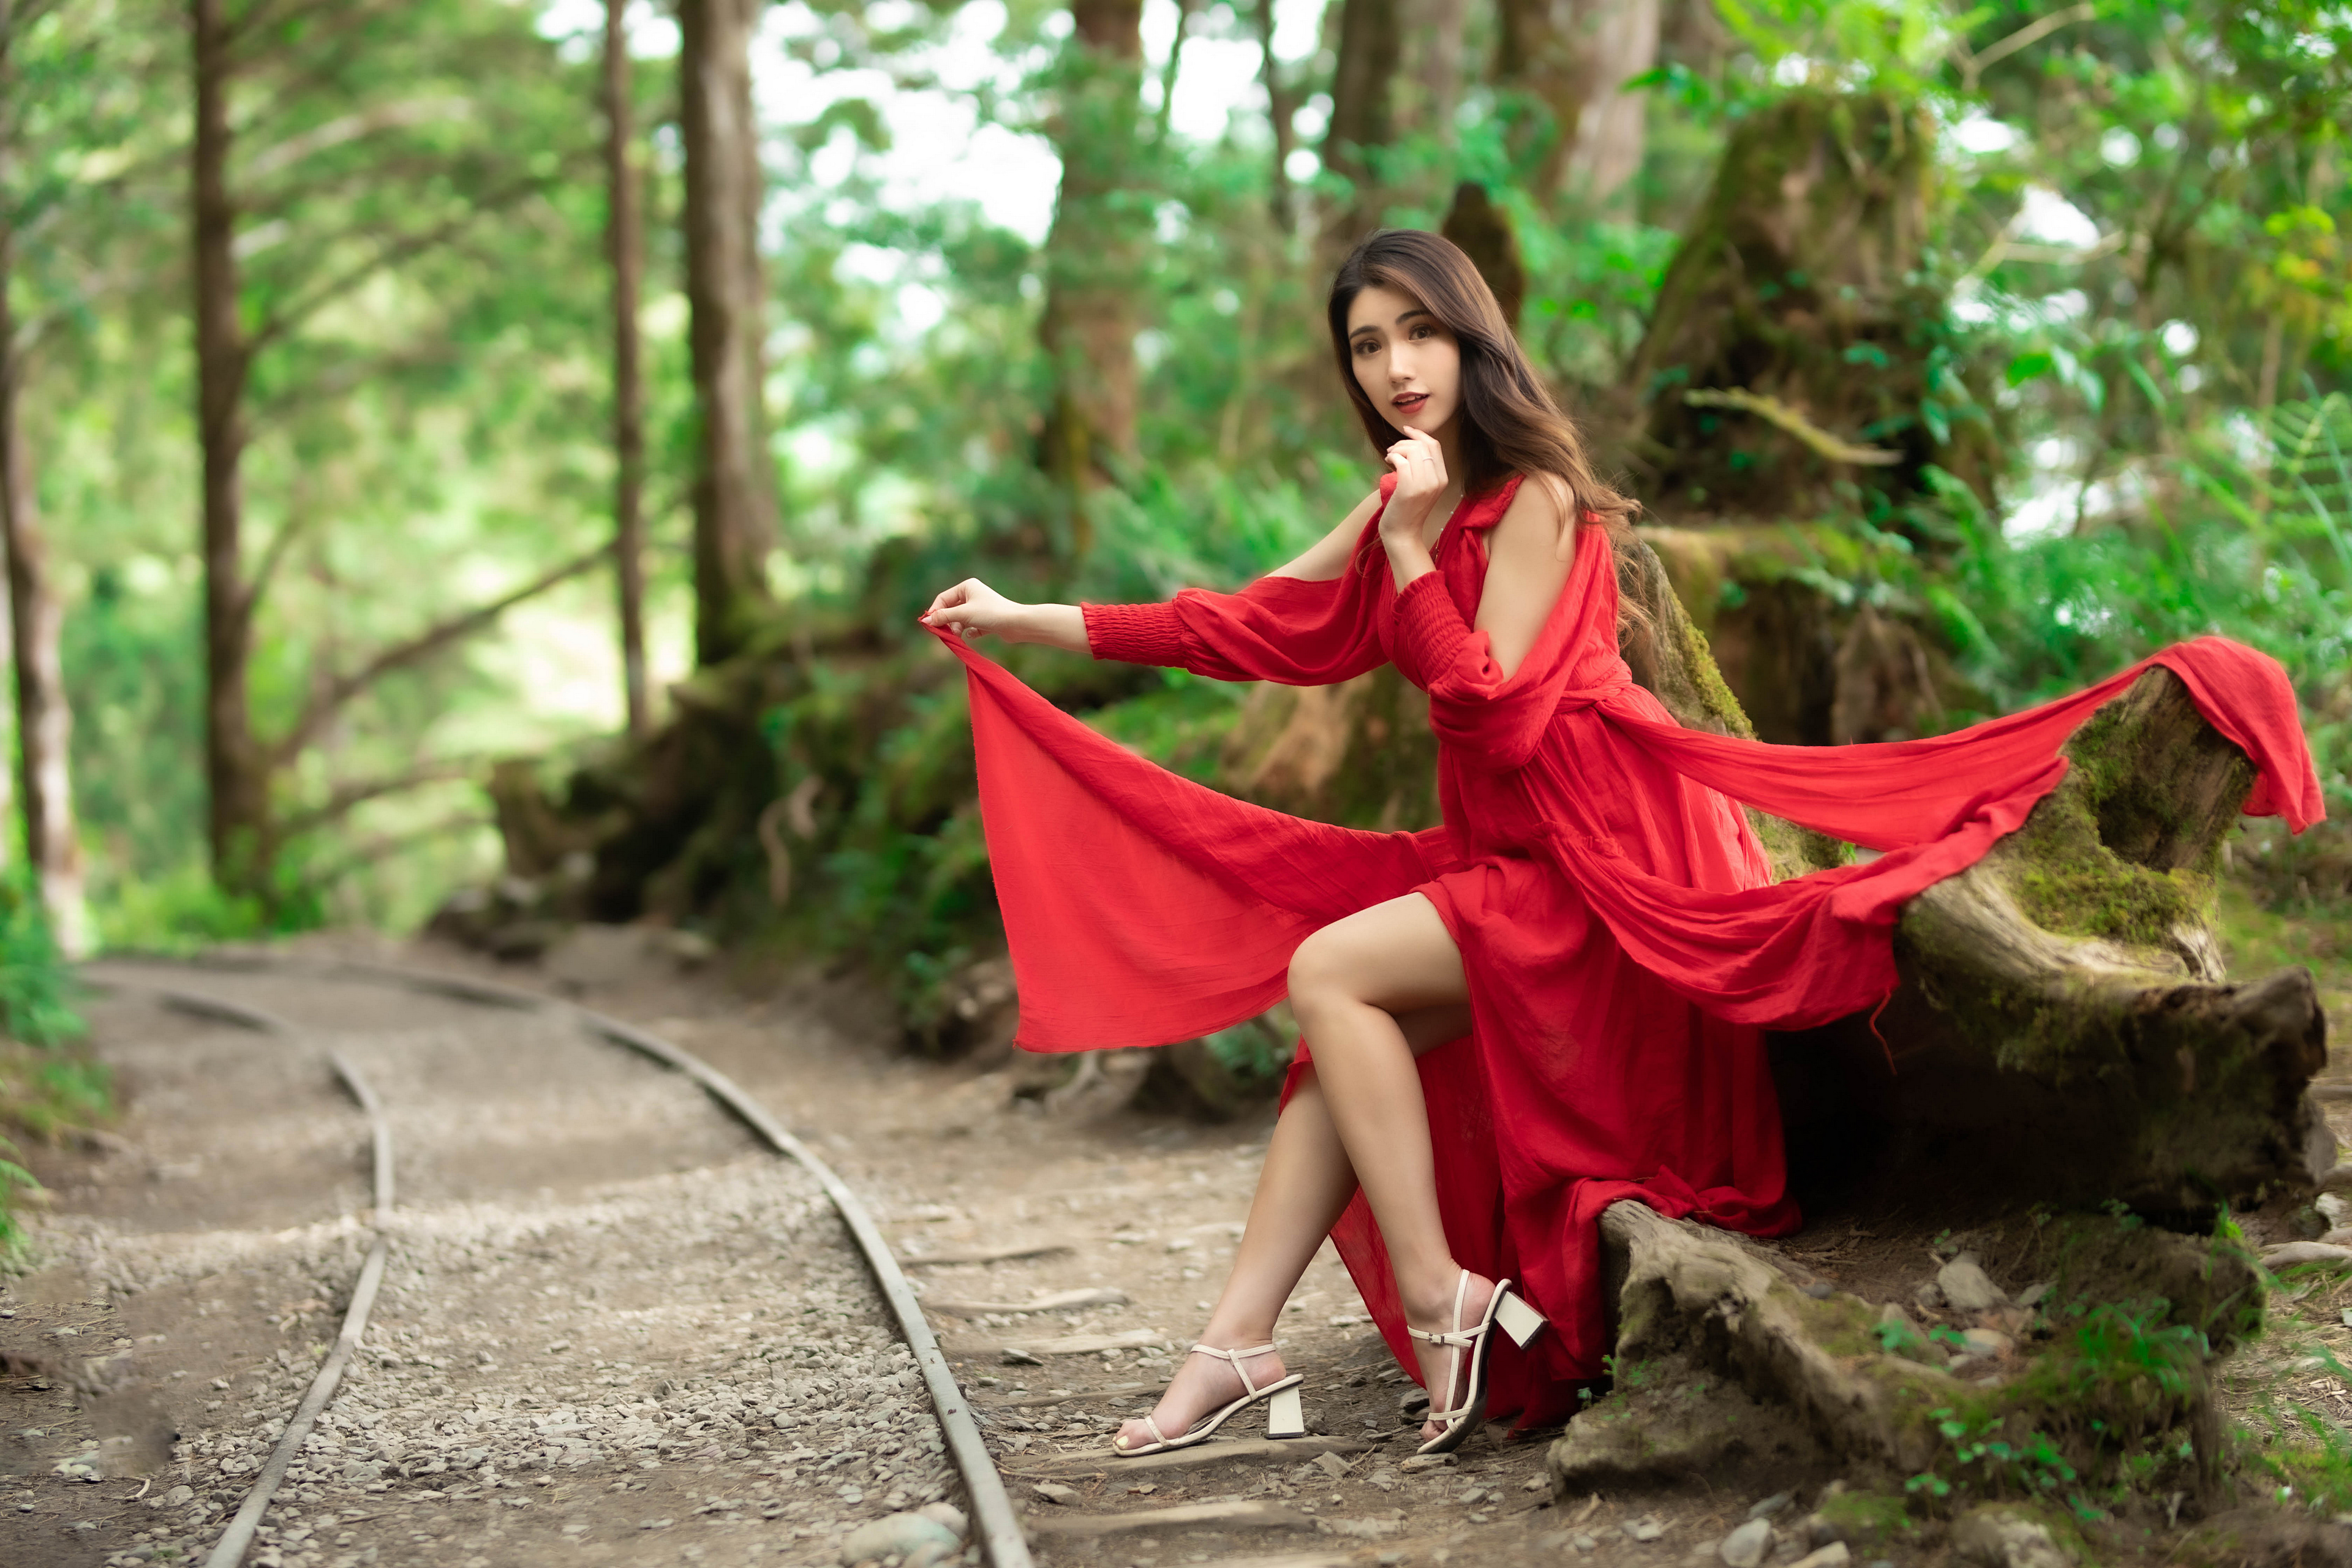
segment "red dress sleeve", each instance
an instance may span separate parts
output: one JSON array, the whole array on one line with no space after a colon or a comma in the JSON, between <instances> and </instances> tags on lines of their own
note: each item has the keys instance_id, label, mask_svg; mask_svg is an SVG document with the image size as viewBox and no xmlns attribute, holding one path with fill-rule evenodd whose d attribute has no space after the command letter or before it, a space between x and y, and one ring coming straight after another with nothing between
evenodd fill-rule
<instances>
[{"instance_id":1,"label":"red dress sleeve","mask_svg":"<svg viewBox=\"0 0 2352 1568\"><path fill-rule=\"evenodd\" d=\"M1266 575L1234 595L1185 588L1171 602L1156 605L1082 606L1091 651L1097 658L1186 668L1197 674L1223 680L1265 680L1298 686L1338 684L1387 662L1376 623L1377 595L1391 582L1385 568L1368 559L1361 539L1341 577L1319 582ZM1377 526L1377 517L1365 530L1369 539Z\"/></svg>"},{"instance_id":2,"label":"red dress sleeve","mask_svg":"<svg viewBox=\"0 0 2352 1568\"><path fill-rule=\"evenodd\" d=\"M1508 675L1495 659L1490 635L1471 626L1485 574L1484 530L1501 519L1517 489L1516 478L1466 518L1461 537L1440 568L1413 580L1397 597L1392 652L1400 670L1430 693L1432 729L1465 762L1493 772L1515 770L1531 760L1567 695L1599 677L1622 679L1622 672L1597 670L1577 658L1578 648L1614 647L1613 626L1593 626L1597 617L1615 617L1614 594L1595 588L1611 569L1606 537L1595 527L1580 532L1577 564L1528 654Z\"/></svg>"}]
</instances>

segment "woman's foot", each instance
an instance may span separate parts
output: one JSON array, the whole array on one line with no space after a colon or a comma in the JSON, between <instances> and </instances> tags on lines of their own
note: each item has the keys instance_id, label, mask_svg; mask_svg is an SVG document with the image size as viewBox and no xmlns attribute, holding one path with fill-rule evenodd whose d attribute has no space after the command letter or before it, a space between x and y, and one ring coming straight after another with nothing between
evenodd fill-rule
<instances>
[{"instance_id":1,"label":"woman's foot","mask_svg":"<svg viewBox=\"0 0 2352 1568\"><path fill-rule=\"evenodd\" d=\"M1494 1281L1465 1270L1445 1287L1442 1296L1406 1305L1407 1327L1425 1332L1452 1332L1475 1327L1483 1319L1496 1289ZM1469 1348L1432 1344L1416 1338L1413 1342L1433 1418L1439 1410L1454 1408L1465 1397L1473 1352ZM1448 1423L1432 1418L1424 1423L1419 1436L1424 1443L1442 1435Z\"/></svg>"},{"instance_id":2,"label":"woman's foot","mask_svg":"<svg viewBox=\"0 0 2352 1568\"><path fill-rule=\"evenodd\" d=\"M1157 1438L1140 1417L1123 1423L1114 1440L1115 1447L1128 1452L1182 1436L1204 1418L1247 1394L1239 1370L1225 1358L1196 1353L1184 1359L1150 1415L1161 1436ZM1262 1389L1287 1375L1280 1356L1270 1349L1264 1353L1241 1358L1251 1385ZM1228 1348L1242 1349L1247 1341Z\"/></svg>"}]
</instances>

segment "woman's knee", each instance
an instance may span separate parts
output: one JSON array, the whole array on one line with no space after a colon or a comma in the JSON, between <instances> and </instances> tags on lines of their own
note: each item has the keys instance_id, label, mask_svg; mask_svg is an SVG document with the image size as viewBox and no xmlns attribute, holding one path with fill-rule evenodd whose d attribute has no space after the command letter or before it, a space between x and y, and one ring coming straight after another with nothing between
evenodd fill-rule
<instances>
[{"instance_id":1,"label":"woman's knee","mask_svg":"<svg viewBox=\"0 0 2352 1568\"><path fill-rule=\"evenodd\" d=\"M1295 950L1288 970L1289 997L1294 1013L1309 1013L1358 1001L1351 960L1345 940L1328 928L1311 934Z\"/></svg>"}]
</instances>

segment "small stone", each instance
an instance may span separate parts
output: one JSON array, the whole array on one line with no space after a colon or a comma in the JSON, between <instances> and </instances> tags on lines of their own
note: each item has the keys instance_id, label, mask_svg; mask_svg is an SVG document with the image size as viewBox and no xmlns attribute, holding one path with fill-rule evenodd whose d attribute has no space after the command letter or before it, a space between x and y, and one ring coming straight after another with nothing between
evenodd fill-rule
<instances>
[{"instance_id":1,"label":"small stone","mask_svg":"<svg viewBox=\"0 0 2352 1568\"><path fill-rule=\"evenodd\" d=\"M1973 1328L1963 1331L1968 1354L1974 1357L1995 1358L2008 1353L2013 1348L2013 1342L2008 1335L1991 1329Z\"/></svg>"},{"instance_id":2,"label":"small stone","mask_svg":"<svg viewBox=\"0 0 2352 1568\"><path fill-rule=\"evenodd\" d=\"M665 1518L641 1521L639 1529L648 1531L658 1531L669 1528L676 1522L671 1519Z\"/></svg>"},{"instance_id":3,"label":"small stone","mask_svg":"<svg viewBox=\"0 0 2352 1568\"><path fill-rule=\"evenodd\" d=\"M1931 1313L1942 1310L1947 1304L1942 1291L1935 1281L1930 1280L1921 1284L1915 1291L1915 1304L1924 1311Z\"/></svg>"},{"instance_id":4,"label":"small stone","mask_svg":"<svg viewBox=\"0 0 2352 1568\"><path fill-rule=\"evenodd\" d=\"M191 1487L184 1484L173 1486L156 1500L157 1506L171 1507L182 1507L194 1500L194 1494Z\"/></svg>"},{"instance_id":5,"label":"small stone","mask_svg":"<svg viewBox=\"0 0 2352 1568\"><path fill-rule=\"evenodd\" d=\"M1531 1493L1549 1490L1550 1483L1548 1477L1539 1475L1530 1478L1522 1484L1522 1490Z\"/></svg>"},{"instance_id":6,"label":"small stone","mask_svg":"<svg viewBox=\"0 0 2352 1568\"><path fill-rule=\"evenodd\" d=\"M1045 1364L1043 1359L1019 1348L1008 1347L1002 1352L1001 1360L1003 1364L1024 1366L1041 1366Z\"/></svg>"},{"instance_id":7,"label":"small stone","mask_svg":"<svg viewBox=\"0 0 2352 1568\"><path fill-rule=\"evenodd\" d=\"M1418 1387L1406 1390L1401 1394L1399 1403L1401 1414L1409 1417L1427 1409L1431 1399L1426 1391Z\"/></svg>"},{"instance_id":8,"label":"small stone","mask_svg":"<svg viewBox=\"0 0 2352 1568\"><path fill-rule=\"evenodd\" d=\"M1750 1521L1769 1519L1788 1508L1794 1501L1794 1493L1785 1491L1777 1493L1759 1501L1751 1507L1746 1517Z\"/></svg>"},{"instance_id":9,"label":"small stone","mask_svg":"<svg viewBox=\"0 0 2352 1568\"><path fill-rule=\"evenodd\" d=\"M1349 1473L1350 1467L1348 1461L1337 1454L1327 1452L1317 1457L1314 1462L1317 1467L1334 1479L1345 1477Z\"/></svg>"},{"instance_id":10,"label":"small stone","mask_svg":"<svg viewBox=\"0 0 2352 1568\"><path fill-rule=\"evenodd\" d=\"M1046 1502L1066 1506L1076 1501L1078 1494L1075 1489L1062 1484L1040 1481L1034 1484L1032 1489L1034 1495Z\"/></svg>"},{"instance_id":11,"label":"small stone","mask_svg":"<svg viewBox=\"0 0 2352 1568\"><path fill-rule=\"evenodd\" d=\"M898 1557L902 1564L936 1563L948 1555L961 1552L961 1538L940 1522L919 1513L897 1513L864 1524L845 1536L839 1549L839 1561L845 1565L892 1557Z\"/></svg>"},{"instance_id":12,"label":"small stone","mask_svg":"<svg viewBox=\"0 0 2352 1568\"><path fill-rule=\"evenodd\" d=\"M1772 1538L1772 1527L1768 1518L1751 1517L1723 1538L1717 1547L1717 1553L1727 1568L1759 1568L1769 1549Z\"/></svg>"},{"instance_id":13,"label":"small stone","mask_svg":"<svg viewBox=\"0 0 2352 1568\"><path fill-rule=\"evenodd\" d=\"M2073 1558L2056 1543L2046 1527L2013 1509L1994 1505L1980 1505L1966 1512L1952 1527L1949 1540L1958 1556L1983 1568L2072 1568Z\"/></svg>"},{"instance_id":14,"label":"small stone","mask_svg":"<svg viewBox=\"0 0 2352 1568\"><path fill-rule=\"evenodd\" d=\"M1956 1311L1967 1312L1990 1310L2009 1305L2009 1298L1990 1279L1972 1255L1963 1253L1943 1267L1937 1273L1937 1283L1944 1298Z\"/></svg>"},{"instance_id":15,"label":"small stone","mask_svg":"<svg viewBox=\"0 0 2352 1568\"><path fill-rule=\"evenodd\" d=\"M1590 1553L1597 1550L1599 1542L1593 1536L1581 1532L1571 1534L1569 1544L1579 1552Z\"/></svg>"},{"instance_id":16,"label":"small stone","mask_svg":"<svg viewBox=\"0 0 2352 1568\"><path fill-rule=\"evenodd\" d=\"M1851 1558L1850 1550L1843 1541L1837 1541L1822 1547L1797 1560L1789 1568L1847 1568Z\"/></svg>"},{"instance_id":17,"label":"small stone","mask_svg":"<svg viewBox=\"0 0 2352 1568\"><path fill-rule=\"evenodd\" d=\"M1625 1528L1630 1538L1638 1542L1654 1542L1662 1537L1666 1527L1654 1516L1645 1516Z\"/></svg>"},{"instance_id":18,"label":"small stone","mask_svg":"<svg viewBox=\"0 0 2352 1568\"><path fill-rule=\"evenodd\" d=\"M1420 1471L1454 1466L1456 1462L1456 1457L1453 1452L1430 1455L1417 1455L1404 1458L1398 1465L1399 1469L1406 1471Z\"/></svg>"},{"instance_id":19,"label":"small stone","mask_svg":"<svg viewBox=\"0 0 2352 1568\"><path fill-rule=\"evenodd\" d=\"M969 1535L969 1522L964 1512L950 1503L941 1501L928 1504L914 1511L940 1524L950 1531L961 1540Z\"/></svg>"}]
</instances>

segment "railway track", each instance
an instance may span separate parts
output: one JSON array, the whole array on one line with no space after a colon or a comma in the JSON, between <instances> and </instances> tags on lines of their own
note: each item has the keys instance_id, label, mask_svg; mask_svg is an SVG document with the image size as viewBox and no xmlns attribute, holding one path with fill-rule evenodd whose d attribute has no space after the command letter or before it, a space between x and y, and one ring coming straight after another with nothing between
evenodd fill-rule
<instances>
[{"instance_id":1,"label":"railway track","mask_svg":"<svg viewBox=\"0 0 2352 1568\"><path fill-rule=\"evenodd\" d=\"M606 1502L633 1518L600 1522L613 1507L536 1511L557 1526L548 1545L593 1561L602 1523L616 1561L640 1561L679 1514L740 1518L755 1507L769 1522L794 1516L793 1482L821 1481L840 1508L872 1513L859 1479L906 1509L941 1500L960 1482L974 1549L967 1557L1029 1568L1031 1557L1004 1487L935 1337L867 1208L819 1156L723 1074L669 1039L549 996L424 972L300 960L240 960L195 967L117 963L98 966L91 978L125 997L142 997L210 1029L267 1037L289 1079L331 1073L367 1111L367 1126L343 1130L373 1150L365 1214L347 1203L336 1218L281 1229L272 1238L309 1253L294 1272L319 1284L364 1240L366 1255L325 1290L281 1305L327 1332L322 1295L344 1300L331 1344L316 1342L321 1356L315 1368L283 1364L247 1403L268 1443L256 1454L251 1433L200 1436L186 1468L198 1480L208 1472L243 1490L232 1509L222 1486L179 1488L179 1505L194 1504L194 1530L131 1531L139 1538L98 1561L190 1561L200 1553L206 1567L394 1561L526 1561L534 1557L522 1518L566 1490L565 1474L597 1475L626 1455L641 1471L675 1470L680 1450L694 1459L694 1482L667 1488L642 1479L606 1483ZM564 1204L552 1186L537 1187L530 1216L433 1203L405 1212L394 1206L393 1171L433 1196L439 1157L467 1148L478 1169L458 1184L477 1193L499 1111L537 1097L541 1117L569 1110L562 1092L533 1097L533 1089L570 1090L573 1105L617 1089L674 1124L680 1100L708 1096L751 1137L682 1149L656 1188L703 1187L722 1212L754 1217L754 1233L806 1247L823 1241L814 1211L829 1208L857 1268L802 1272L798 1320L731 1335L719 1356L661 1358L687 1376L646 1376L656 1358L590 1357L601 1392L647 1384L656 1414L684 1399L685 1439L667 1437L676 1415L649 1416L625 1399L558 1389L560 1372L535 1363L572 1362L577 1345L553 1333L496 1332L502 1297L511 1326L513 1290L474 1291L474 1300L433 1302L433 1278L479 1273L484 1252L509 1263L537 1244L564 1262L570 1233L633 1228L656 1217L664 1200L694 1202L693 1192L647 1194L653 1205ZM262 1251L250 1230L191 1245L184 1236L144 1248L101 1248L86 1260L121 1296L143 1296L213 1272L238 1249ZM567 1321L618 1318L638 1341L676 1341L682 1319L707 1336L712 1306L734 1306L730 1270L698 1282L674 1277L638 1306L598 1310L612 1291L592 1285ZM490 1528L477 1534L425 1528L375 1541L392 1487L384 1477L434 1480L450 1472L449 1447L469 1479L425 1488L427 1504L477 1503L488 1496ZM813 1429L837 1394L866 1395L856 1413L870 1434L886 1419L888 1436L821 1452L794 1435L835 1438ZM453 1336L428 1331L457 1319L481 1341L467 1376L449 1378L451 1357L433 1353ZM838 1520L790 1531L778 1556L828 1557ZM898 1354L879 1353L859 1333L847 1357L836 1348L845 1323L864 1330L886 1318L898 1342ZM796 1180L781 1188L753 1173L743 1142L789 1162ZM334 1137L309 1128L257 1130L264 1142L312 1142L321 1152ZM395 1327L368 1320L388 1268ZM79 1373L94 1405L120 1380L85 1365ZM907 1407L922 1405L935 1435L908 1441ZM433 1442L455 1425L493 1440L464 1446ZM426 1431L363 1437L399 1415ZM939 1455L954 1466L890 1465L898 1454ZM644 1062L665 1068L669 1082L649 1093ZM348 1121L348 1112L308 1106L308 1121ZM108 1467L102 1451L83 1456L100 1484ZM731 1283L762 1284L732 1258ZM650 1490L677 1512L652 1514ZM395 1125L406 1120L424 1136L401 1138ZM91 1548L116 1544L86 1527ZM348 1368L354 1375L346 1399L336 1399ZM868 1300L841 1300L862 1282ZM546 1176L550 1161L521 1163ZM709 1488L712 1474L733 1485Z\"/></svg>"}]
</instances>

